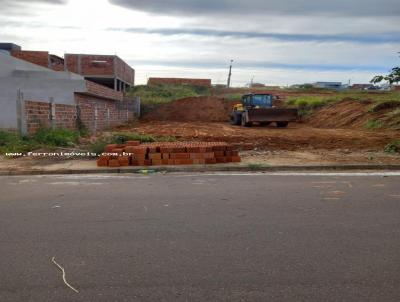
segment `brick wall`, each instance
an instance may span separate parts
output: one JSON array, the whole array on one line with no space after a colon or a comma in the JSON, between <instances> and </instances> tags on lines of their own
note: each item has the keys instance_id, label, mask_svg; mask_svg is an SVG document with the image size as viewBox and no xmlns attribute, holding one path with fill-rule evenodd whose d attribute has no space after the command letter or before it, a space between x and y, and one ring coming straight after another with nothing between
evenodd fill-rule
<instances>
[{"instance_id":1,"label":"brick wall","mask_svg":"<svg viewBox=\"0 0 400 302\"><path fill-rule=\"evenodd\" d=\"M75 105L55 104L55 123L56 127L61 128L75 129L76 127L76 116L77 118L76 111L77 109Z\"/></svg>"},{"instance_id":2,"label":"brick wall","mask_svg":"<svg viewBox=\"0 0 400 302\"><path fill-rule=\"evenodd\" d=\"M91 133L115 127L132 120L135 118L135 112L133 102L129 101L122 102L98 98L82 94L76 93L75 96L76 105L67 105L54 103L52 109L52 104L47 102L28 100L25 101L25 116L27 133L32 134L42 127L48 128L53 126L59 128L77 129L77 118L79 117L81 121ZM52 114L54 115L52 122Z\"/></svg>"},{"instance_id":3,"label":"brick wall","mask_svg":"<svg viewBox=\"0 0 400 302\"><path fill-rule=\"evenodd\" d=\"M84 125L92 132L100 131L106 129L115 127L134 119L135 115L133 108L129 102L120 102L98 98L82 94L76 93L75 95L75 99L80 111L80 118Z\"/></svg>"},{"instance_id":4,"label":"brick wall","mask_svg":"<svg viewBox=\"0 0 400 302\"><path fill-rule=\"evenodd\" d=\"M113 57L107 56L95 55L97 56L82 55L81 58L81 74L86 75L111 75L111 77L114 73L114 62L113 64L114 59Z\"/></svg>"},{"instance_id":5,"label":"brick wall","mask_svg":"<svg viewBox=\"0 0 400 302\"><path fill-rule=\"evenodd\" d=\"M78 67L78 58L77 56L69 55L65 55L65 62L67 70L71 72L79 74Z\"/></svg>"},{"instance_id":6,"label":"brick wall","mask_svg":"<svg viewBox=\"0 0 400 302\"><path fill-rule=\"evenodd\" d=\"M200 79L180 78L149 78L148 83L148 85L161 85L159 84L168 85L187 85L200 86L211 87L211 79Z\"/></svg>"},{"instance_id":7,"label":"brick wall","mask_svg":"<svg viewBox=\"0 0 400 302\"><path fill-rule=\"evenodd\" d=\"M104 96L104 98L107 98L112 100L121 101L123 98L123 93L119 91L117 91L102 85L100 85L91 81L86 81L86 85L87 91L90 94L98 96Z\"/></svg>"},{"instance_id":8,"label":"brick wall","mask_svg":"<svg viewBox=\"0 0 400 302\"><path fill-rule=\"evenodd\" d=\"M25 101L25 115L27 130L29 134L35 133L40 127L50 127L50 104L45 102L35 101Z\"/></svg>"},{"instance_id":9,"label":"brick wall","mask_svg":"<svg viewBox=\"0 0 400 302\"><path fill-rule=\"evenodd\" d=\"M122 80L133 85L135 80L135 72L133 68L132 68L121 59L119 57L115 57L115 68L116 76Z\"/></svg>"},{"instance_id":10,"label":"brick wall","mask_svg":"<svg viewBox=\"0 0 400 302\"><path fill-rule=\"evenodd\" d=\"M11 55L19 59L27 61L32 63L38 65L48 68L49 66L49 53L45 51L13 51L12 50Z\"/></svg>"}]
</instances>

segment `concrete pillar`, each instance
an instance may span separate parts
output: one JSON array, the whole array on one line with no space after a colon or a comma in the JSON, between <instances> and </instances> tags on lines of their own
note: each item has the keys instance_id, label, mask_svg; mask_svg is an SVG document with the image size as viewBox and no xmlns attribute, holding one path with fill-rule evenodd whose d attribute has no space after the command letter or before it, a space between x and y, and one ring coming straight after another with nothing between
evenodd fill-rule
<instances>
[{"instance_id":1,"label":"concrete pillar","mask_svg":"<svg viewBox=\"0 0 400 302\"><path fill-rule=\"evenodd\" d=\"M50 113L49 117L52 130L56 128L56 107L54 102L54 98L52 97L50 97L49 100L49 105Z\"/></svg>"},{"instance_id":2,"label":"concrete pillar","mask_svg":"<svg viewBox=\"0 0 400 302\"><path fill-rule=\"evenodd\" d=\"M26 135L28 134L25 108L25 102L23 94L20 89L18 89L17 94L16 107L17 105L17 120L18 130L21 136L22 135Z\"/></svg>"},{"instance_id":3,"label":"concrete pillar","mask_svg":"<svg viewBox=\"0 0 400 302\"><path fill-rule=\"evenodd\" d=\"M96 133L97 132L98 122L97 123L98 117L98 109L96 103L94 106L94 133Z\"/></svg>"}]
</instances>

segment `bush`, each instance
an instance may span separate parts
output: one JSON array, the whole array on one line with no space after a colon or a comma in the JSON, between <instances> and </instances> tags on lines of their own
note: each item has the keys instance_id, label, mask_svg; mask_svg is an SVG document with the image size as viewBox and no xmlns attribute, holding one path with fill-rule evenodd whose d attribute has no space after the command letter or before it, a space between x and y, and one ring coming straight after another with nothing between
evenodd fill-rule
<instances>
[{"instance_id":1,"label":"bush","mask_svg":"<svg viewBox=\"0 0 400 302\"><path fill-rule=\"evenodd\" d=\"M386 145L384 149L384 152L393 154L396 153L400 153L400 140L395 140Z\"/></svg>"},{"instance_id":2,"label":"bush","mask_svg":"<svg viewBox=\"0 0 400 302\"><path fill-rule=\"evenodd\" d=\"M60 147L69 147L73 146L78 143L80 137L79 132L67 129L53 129L41 128L36 132L32 138L35 141L41 144Z\"/></svg>"},{"instance_id":3,"label":"bush","mask_svg":"<svg viewBox=\"0 0 400 302\"><path fill-rule=\"evenodd\" d=\"M19 135L15 133L6 131L0 131L0 152L1 154L8 153L24 153L35 149L39 147L39 145L38 144L27 137L22 137Z\"/></svg>"},{"instance_id":4,"label":"bush","mask_svg":"<svg viewBox=\"0 0 400 302\"><path fill-rule=\"evenodd\" d=\"M294 106L298 108L300 116L304 116L316 109L324 106L331 103L335 102L339 100L338 96L337 98L330 96L331 97L310 96L301 96L303 97L293 98L289 99L287 102L288 105Z\"/></svg>"},{"instance_id":5,"label":"bush","mask_svg":"<svg viewBox=\"0 0 400 302\"><path fill-rule=\"evenodd\" d=\"M383 126L383 122L380 120L371 120L367 121L364 125L364 128L369 129L378 129L382 127Z\"/></svg>"},{"instance_id":6,"label":"bush","mask_svg":"<svg viewBox=\"0 0 400 302\"><path fill-rule=\"evenodd\" d=\"M136 86L130 90L129 95L139 96L141 99L142 110L142 114L146 114L146 113L151 111L159 105L168 103L175 100L184 98L189 97L194 97L202 95L210 95L210 89L207 87L203 87L187 85L150 85L152 86L144 85Z\"/></svg>"}]
</instances>

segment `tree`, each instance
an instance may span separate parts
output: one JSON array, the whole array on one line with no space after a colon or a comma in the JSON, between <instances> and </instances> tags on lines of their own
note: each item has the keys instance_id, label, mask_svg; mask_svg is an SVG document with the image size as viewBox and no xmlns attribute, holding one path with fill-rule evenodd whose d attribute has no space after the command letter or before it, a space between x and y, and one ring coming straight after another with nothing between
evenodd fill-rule
<instances>
[{"instance_id":1,"label":"tree","mask_svg":"<svg viewBox=\"0 0 400 302\"><path fill-rule=\"evenodd\" d=\"M375 83L373 84L379 83L383 81L387 81L390 84L396 83L400 82L400 67L394 67L388 75L379 75L374 77L371 81L371 83Z\"/></svg>"},{"instance_id":2,"label":"tree","mask_svg":"<svg viewBox=\"0 0 400 302\"><path fill-rule=\"evenodd\" d=\"M389 74L385 76L381 75L375 76L371 81L371 83L375 83L373 84L379 83L383 81L387 81L390 84L392 84L400 82L400 67L394 67ZM400 55L400 52L398 52L399 53Z\"/></svg>"}]
</instances>

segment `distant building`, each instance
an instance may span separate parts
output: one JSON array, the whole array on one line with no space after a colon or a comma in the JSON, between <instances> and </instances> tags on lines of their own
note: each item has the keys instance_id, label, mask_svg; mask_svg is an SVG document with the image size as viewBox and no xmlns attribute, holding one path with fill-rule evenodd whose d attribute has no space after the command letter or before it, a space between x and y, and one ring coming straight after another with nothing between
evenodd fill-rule
<instances>
[{"instance_id":1,"label":"distant building","mask_svg":"<svg viewBox=\"0 0 400 302\"><path fill-rule=\"evenodd\" d=\"M349 88L356 90L364 90L375 87L373 84L354 84Z\"/></svg>"},{"instance_id":2,"label":"distant building","mask_svg":"<svg viewBox=\"0 0 400 302\"><path fill-rule=\"evenodd\" d=\"M147 84L150 85L189 85L198 86L211 87L212 81L211 83L211 79L202 79L182 78L160 78L150 77Z\"/></svg>"},{"instance_id":3,"label":"distant building","mask_svg":"<svg viewBox=\"0 0 400 302\"><path fill-rule=\"evenodd\" d=\"M312 84L312 86L315 88L334 89L342 89L343 87L342 83L340 82L317 82Z\"/></svg>"}]
</instances>

